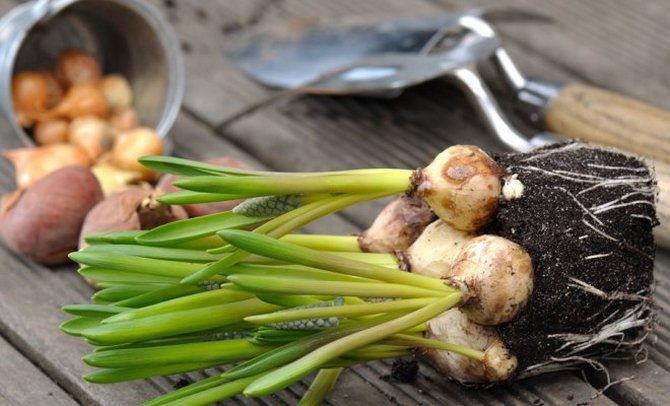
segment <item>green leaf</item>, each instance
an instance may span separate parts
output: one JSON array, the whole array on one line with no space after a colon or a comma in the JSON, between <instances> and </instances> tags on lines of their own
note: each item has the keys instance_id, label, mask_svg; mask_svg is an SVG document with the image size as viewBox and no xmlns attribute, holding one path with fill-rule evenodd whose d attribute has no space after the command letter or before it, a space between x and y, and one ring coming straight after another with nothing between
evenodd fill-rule
<instances>
[{"instance_id":1,"label":"green leaf","mask_svg":"<svg viewBox=\"0 0 670 406\"><path fill-rule=\"evenodd\" d=\"M122 300L114 304L119 306L134 307L134 308L147 306L158 303L178 297L180 297L203 291L203 288L198 286L178 284L173 284L171 285L158 287L149 285L150 290L139 295Z\"/></svg>"},{"instance_id":2,"label":"green leaf","mask_svg":"<svg viewBox=\"0 0 670 406\"><path fill-rule=\"evenodd\" d=\"M129 256L187 262L207 263L221 259L221 255L214 255L202 250L167 247L161 247L132 244L107 244L103 245L92 245L79 252L98 254L114 253Z\"/></svg>"},{"instance_id":3,"label":"green leaf","mask_svg":"<svg viewBox=\"0 0 670 406\"><path fill-rule=\"evenodd\" d=\"M128 308L110 305L88 304L70 304L62 307L62 310L66 313L79 316L96 318L101 317L108 317L131 309Z\"/></svg>"},{"instance_id":4,"label":"green leaf","mask_svg":"<svg viewBox=\"0 0 670 406\"><path fill-rule=\"evenodd\" d=\"M344 368L327 368L325 369L320 369L317 375L299 403L298 406L318 406L322 404L327 394L331 391L343 369Z\"/></svg>"},{"instance_id":5,"label":"green leaf","mask_svg":"<svg viewBox=\"0 0 670 406\"><path fill-rule=\"evenodd\" d=\"M99 252L92 248L81 251L72 253L68 257L80 264L91 267L122 272L152 275L173 278L183 278L192 274L203 268L203 264L140 257L132 255L127 255L114 252ZM219 280L224 280L224 278L219 278Z\"/></svg>"},{"instance_id":6,"label":"green leaf","mask_svg":"<svg viewBox=\"0 0 670 406\"><path fill-rule=\"evenodd\" d=\"M438 297L444 296L443 292L398 284L383 282L345 282L337 281L298 279L279 276L270 276L234 274L228 276L228 280L243 289L257 293L270 293L304 295L358 296L364 296L386 298L390 297L407 298L415 298Z\"/></svg>"},{"instance_id":7,"label":"green leaf","mask_svg":"<svg viewBox=\"0 0 670 406\"><path fill-rule=\"evenodd\" d=\"M451 292L455 290L446 286L442 281L424 276L393 269L383 266L368 263L304 247L256 233L239 230L224 230L217 233L230 244L235 246L244 251L290 263L313 267L344 274L394 283L434 290L444 293Z\"/></svg>"},{"instance_id":8,"label":"green leaf","mask_svg":"<svg viewBox=\"0 0 670 406\"><path fill-rule=\"evenodd\" d=\"M248 217L230 212L224 212L214 214L191 218L165 224L148 231L136 237L137 242L148 245L169 246L213 235L218 231L226 229L247 227L261 223L269 219L266 218Z\"/></svg>"},{"instance_id":9,"label":"green leaf","mask_svg":"<svg viewBox=\"0 0 670 406\"><path fill-rule=\"evenodd\" d=\"M114 270L92 267L86 267L78 270L79 274L86 278L105 283L138 284L151 284L155 285L174 284L174 285L179 284L180 279L172 277L139 273Z\"/></svg>"},{"instance_id":10,"label":"green leaf","mask_svg":"<svg viewBox=\"0 0 670 406\"><path fill-rule=\"evenodd\" d=\"M102 384L115 383L157 376L178 374L183 373L210 368L219 365L215 362L203 363L191 363L144 367L132 368L104 369L88 374L83 377L87 382Z\"/></svg>"},{"instance_id":11,"label":"green leaf","mask_svg":"<svg viewBox=\"0 0 670 406\"><path fill-rule=\"evenodd\" d=\"M100 302L116 302L134 297L155 290L156 288L150 285L118 285L120 286L109 287L96 292L92 297L92 301L97 303Z\"/></svg>"},{"instance_id":12,"label":"green leaf","mask_svg":"<svg viewBox=\"0 0 670 406\"><path fill-rule=\"evenodd\" d=\"M400 317L348 335L328 343L322 346L297 360L284 365L276 370L267 374L250 384L244 391L245 395L252 397L263 396L277 391L299 380L311 372L321 367L328 362L348 352L373 343L387 337L423 323L457 304L461 297L460 293L452 293L430 305Z\"/></svg>"},{"instance_id":13,"label":"green leaf","mask_svg":"<svg viewBox=\"0 0 670 406\"><path fill-rule=\"evenodd\" d=\"M122 231L115 231L101 232L90 234L85 237L85 241L90 244L98 244L102 243L115 244L130 244L135 243L135 237L143 233L143 231L139 230L126 230Z\"/></svg>"},{"instance_id":14,"label":"green leaf","mask_svg":"<svg viewBox=\"0 0 670 406\"><path fill-rule=\"evenodd\" d=\"M328 331L308 336L289 343L269 351L250 360L246 361L223 373L222 376L231 379L238 379L254 375L268 371L286 364L303 356L317 349L326 344L351 333L349 329L339 331Z\"/></svg>"},{"instance_id":15,"label":"green leaf","mask_svg":"<svg viewBox=\"0 0 670 406\"><path fill-rule=\"evenodd\" d=\"M136 309L129 309L126 311L113 314L102 322L106 324L127 320L133 320L178 311L200 308L234 302L251 298L253 294L236 289L232 285L227 286L209 291L201 292L179 297Z\"/></svg>"},{"instance_id":16,"label":"green leaf","mask_svg":"<svg viewBox=\"0 0 670 406\"><path fill-rule=\"evenodd\" d=\"M142 406L160 406L183 399L187 397L204 391L208 389L217 387L229 381L228 379L223 378L219 375L215 375L210 377L173 391L160 396L142 404Z\"/></svg>"},{"instance_id":17,"label":"green leaf","mask_svg":"<svg viewBox=\"0 0 670 406\"><path fill-rule=\"evenodd\" d=\"M160 155L162 156L148 156L139 158L139 162L146 167L158 172L186 176L209 175L229 175L246 176L255 172L249 171L210 164L182 158Z\"/></svg>"},{"instance_id":18,"label":"green leaf","mask_svg":"<svg viewBox=\"0 0 670 406\"><path fill-rule=\"evenodd\" d=\"M59 326L60 330L69 335L76 336L81 336L81 331L88 329L101 325L102 318L82 317L74 317L64 322Z\"/></svg>"},{"instance_id":19,"label":"green leaf","mask_svg":"<svg viewBox=\"0 0 670 406\"><path fill-rule=\"evenodd\" d=\"M208 330L240 322L247 316L277 310L278 306L268 304L254 298L247 300L202 308L173 312L139 319L106 324L84 331L84 336L98 343L106 345L143 341Z\"/></svg>"},{"instance_id":20,"label":"green leaf","mask_svg":"<svg viewBox=\"0 0 670 406\"><path fill-rule=\"evenodd\" d=\"M251 344L245 339L228 340L157 346L129 349L116 349L90 353L83 357L83 361L89 365L104 368L128 368L200 362L216 362L221 364L253 358L267 351L272 348Z\"/></svg>"},{"instance_id":21,"label":"green leaf","mask_svg":"<svg viewBox=\"0 0 670 406\"><path fill-rule=\"evenodd\" d=\"M370 175L333 175L305 174L298 176L280 174L267 176L240 177L230 176L193 176L175 180L174 185L180 188L197 192L234 194L240 197L250 197L297 194L301 195L318 194L361 194L384 193L397 194L405 192L410 186L408 171L389 170L389 173L377 173Z\"/></svg>"},{"instance_id":22,"label":"green leaf","mask_svg":"<svg viewBox=\"0 0 670 406\"><path fill-rule=\"evenodd\" d=\"M156 197L160 203L167 205L173 205L196 204L208 203L226 201L239 199L237 196L229 194L225 194L205 193L189 191L176 191Z\"/></svg>"},{"instance_id":23,"label":"green leaf","mask_svg":"<svg viewBox=\"0 0 670 406\"><path fill-rule=\"evenodd\" d=\"M251 377L240 379L234 381L222 383L222 384L202 390L188 396L185 396L171 402L162 404L166 406L200 405L206 405L230 398L243 392L243 390L252 382L261 376L257 375Z\"/></svg>"},{"instance_id":24,"label":"green leaf","mask_svg":"<svg viewBox=\"0 0 670 406\"><path fill-rule=\"evenodd\" d=\"M314 268L297 265L278 265L244 264L239 263L224 270L221 274L228 275L250 275L289 278L303 279L306 284L317 280L328 281L355 282L367 282L374 283L378 281L372 279L362 278Z\"/></svg>"}]
</instances>

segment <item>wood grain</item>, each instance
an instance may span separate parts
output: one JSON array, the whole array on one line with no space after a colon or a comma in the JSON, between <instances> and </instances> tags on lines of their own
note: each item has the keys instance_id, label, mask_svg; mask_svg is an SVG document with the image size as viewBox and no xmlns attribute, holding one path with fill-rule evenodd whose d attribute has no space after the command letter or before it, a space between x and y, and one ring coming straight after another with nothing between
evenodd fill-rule
<instances>
[{"instance_id":1,"label":"wood grain","mask_svg":"<svg viewBox=\"0 0 670 406\"><path fill-rule=\"evenodd\" d=\"M548 107L545 120L548 129L553 132L579 138L589 142L612 146L638 154L666 162L670 162L670 113L613 92L582 84L570 84L563 87Z\"/></svg>"},{"instance_id":2,"label":"wood grain","mask_svg":"<svg viewBox=\"0 0 670 406\"><path fill-rule=\"evenodd\" d=\"M66 393L0 336L0 376L2 380L0 387L0 404L13 405L35 405L74 406L78 404Z\"/></svg>"}]
</instances>

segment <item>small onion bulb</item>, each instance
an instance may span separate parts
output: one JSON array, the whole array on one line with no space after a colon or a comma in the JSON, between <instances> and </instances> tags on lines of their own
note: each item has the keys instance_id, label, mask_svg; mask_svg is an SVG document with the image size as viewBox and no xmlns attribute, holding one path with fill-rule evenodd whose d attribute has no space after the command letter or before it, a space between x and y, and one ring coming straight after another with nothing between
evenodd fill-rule
<instances>
[{"instance_id":1,"label":"small onion bulb","mask_svg":"<svg viewBox=\"0 0 670 406\"><path fill-rule=\"evenodd\" d=\"M94 116L85 116L74 119L70 124L68 135L68 139L71 144L78 146L88 154L91 159L95 161L105 152L111 150L114 142L114 136L110 127L106 121Z\"/></svg>"},{"instance_id":2,"label":"small onion bulb","mask_svg":"<svg viewBox=\"0 0 670 406\"><path fill-rule=\"evenodd\" d=\"M91 168L92 171L100 183L105 196L108 196L117 191L122 189L131 184L135 183L141 179L140 173L119 169L107 163L103 162L97 164Z\"/></svg>"},{"instance_id":3,"label":"small onion bulb","mask_svg":"<svg viewBox=\"0 0 670 406\"><path fill-rule=\"evenodd\" d=\"M83 51L71 49L61 52L57 59L55 69L55 74L59 81L66 87L78 84L90 84L97 83L101 78L101 68L97 61L91 56Z\"/></svg>"},{"instance_id":4,"label":"small onion bulb","mask_svg":"<svg viewBox=\"0 0 670 406\"><path fill-rule=\"evenodd\" d=\"M35 148L26 148L7 150L3 154L14 164L16 175L16 182L19 189L27 189L43 177L56 170L71 165L75 165L87 167L91 165L92 162L86 153L78 147L70 144L54 144Z\"/></svg>"},{"instance_id":5,"label":"small onion bulb","mask_svg":"<svg viewBox=\"0 0 670 406\"><path fill-rule=\"evenodd\" d=\"M40 71L23 71L14 75L12 79L12 101L17 114L21 115L22 125L29 124L29 120L33 114L46 111L49 106L49 98L48 83L46 78Z\"/></svg>"},{"instance_id":6,"label":"small onion bulb","mask_svg":"<svg viewBox=\"0 0 670 406\"><path fill-rule=\"evenodd\" d=\"M403 196L393 200L378 214L373 223L368 229L359 235L358 242L362 250L367 252L390 253L407 249L419 236L434 217L429 207L421 199Z\"/></svg>"},{"instance_id":7,"label":"small onion bulb","mask_svg":"<svg viewBox=\"0 0 670 406\"><path fill-rule=\"evenodd\" d=\"M458 309L451 309L428 321L425 335L427 338L460 345L484 352L484 359L480 361L466 356L448 351L430 348L421 349L419 353L426 358L442 373L451 378L463 383L489 383L509 380L518 366L517 358L507 349L494 328L480 325L473 322Z\"/></svg>"},{"instance_id":8,"label":"small onion bulb","mask_svg":"<svg viewBox=\"0 0 670 406\"><path fill-rule=\"evenodd\" d=\"M72 119L83 116L90 115L106 118L109 111L107 103L103 93L97 85L89 84L76 84L70 87L63 98L58 105L41 117L47 118L50 117L62 117Z\"/></svg>"},{"instance_id":9,"label":"small onion bulb","mask_svg":"<svg viewBox=\"0 0 670 406\"><path fill-rule=\"evenodd\" d=\"M103 77L102 81L100 82L100 86L109 106L112 111L119 111L130 108L133 102L133 94L131 86L125 78L118 74L111 74Z\"/></svg>"},{"instance_id":10,"label":"small onion bulb","mask_svg":"<svg viewBox=\"0 0 670 406\"><path fill-rule=\"evenodd\" d=\"M67 142L69 125L68 121L63 119L53 119L39 122L35 126L34 133L34 137L37 144L42 146L63 143Z\"/></svg>"},{"instance_id":11,"label":"small onion bulb","mask_svg":"<svg viewBox=\"0 0 670 406\"><path fill-rule=\"evenodd\" d=\"M410 247L404 253L405 258L410 265L410 272L417 273L426 276L443 279L451 276L453 264L456 258L463 247L468 241L475 237L475 234L470 232L457 230L441 220L437 220L430 224Z\"/></svg>"},{"instance_id":12,"label":"small onion bulb","mask_svg":"<svg viewBox=\"0 0 670 406\"><path fill-rule=\"evenodd\" d=\"M112 163L119 168L140 173L144 180L152 180L157 176L154 172L140 164L138 158L149 155L161 155L164 151L162 140L153 129L146 127L140 127L133 130L122 133L118 135L112 151Z\"/></svg>"},{"instance_id":13,"label":"small onion bulb","mask_svg":"<svg viewBox=\"0 0 670 406\"><path fill-rule=\"evenodd\" d=\"M464 303L459 307L472 321L485 325L496 325L511 321L519 314L526 304L533 290L533 273L532 260L526 251L519 245L502 237L493 235L484 235L474 238L467 242L455 260L452 271L452 276L447 279L449 283L460 289L464 295Z\"/></svg>"},{"instance_id":14,"label":"small onion bulb","mask_svg":"<svg viewBox=\"0 0 670 406\"><path fill-rule=\"evenodd\" d=\"M436 157L431 164L422 170L414 173L413 180L413 195L421 198L428 203L437 216L458 230L469 231L477 230L490 221L496 211L499 197L501 192L501 179L502 171L495 161L484 152L476 146L464 145L456 145L445 150Z\"/></svg>"}]
</instances>

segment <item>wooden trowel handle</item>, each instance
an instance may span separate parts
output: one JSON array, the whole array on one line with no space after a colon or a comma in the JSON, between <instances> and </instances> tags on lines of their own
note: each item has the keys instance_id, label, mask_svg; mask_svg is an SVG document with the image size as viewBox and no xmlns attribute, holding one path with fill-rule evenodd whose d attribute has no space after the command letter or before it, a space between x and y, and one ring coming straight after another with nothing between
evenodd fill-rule
<instances>
[{"instance_id":1,"label":"wooden trowel handle","mask_svg":"<svg viewBox=\"0 0 670 406\"><path fill-rule=\"evenodd\" d=\"M566 135L594 143L613 146L623 150L665 161L670 163L670 113L641 102L604 90L581 84L571 84L564 86L549 105L545 118L547 128L552 132Z\"/></svg>"},{"instance_id":2,"label":"wooden trowel handle","mask_svg":"<svg viewBox=\"0 0 670 406\"><path fill-rule=\"evenodd\" d=\"M547 127L551 132L581 139L588 142L613 146L625 151L653 158L655 162L657 180L660 190L657 214L661 224L655 231L657 244L670 249L670 113L638 101L617 94L612 92L581 84L572 84L563 87L549 105L545 118Z\"/></svg>"},{"instance_id":3,"label":"wooden trowel handle","mask_svg":"<svg viewBox=\"0 0 670 406\"><path fill-rule=\"evenodd\" d=\"M670 248L670 164L659 160L655 160L656 177L660 191L656 209L657 216L660 222L660 226L656 227L654 231L655 238L658 245L666 248Z\"/></svg>"}]
</instances>

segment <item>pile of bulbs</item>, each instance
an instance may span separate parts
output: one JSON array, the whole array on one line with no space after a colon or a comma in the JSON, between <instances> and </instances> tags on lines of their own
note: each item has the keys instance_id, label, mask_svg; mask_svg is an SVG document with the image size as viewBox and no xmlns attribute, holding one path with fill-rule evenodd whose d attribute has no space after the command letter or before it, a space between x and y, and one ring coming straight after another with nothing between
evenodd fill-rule
<instances>
[{"instance_id":1,"label":"pile of bulbs","mask_svg":"<svg viewBox=\"0 0 670 406\"><path fill-rule=\"evenodd\" d=\"M57 169L70 165L89 166L100 182L106 195L123 186L134 182L155 180L155 174L139 164L136 159L140 156L162 154L164 149L161 139L153 129L139 126L137 113L133 108L133 91L126 78L118 74L103 74L100 65L90 54L77 50L66 50L59 54L53 71L41 70L29 70L15 73L12 80L12 98L18 123L33 135L37 147L8 150L3 153L15 165L17 186L21 190L26 190L41 178Z\"/></svg>"},{"instance_id":2,"label":"pile of bulbs","mask_svg":"<svg viewBox=\"0 0 670 406\"><path fill-rule=\"evenodd\" d=\"M119 74L103 74L100 64L90 55L78 50L67 50L59 54L53 71L29 70L15 73L12 80L12 99L17 121L34 139L36 147L7 150L3 153L15 166L17 190L2 197L0 204L0 233L7 247L39 263L53 265L65 263L69 252L77 248L81 232L147 228L188 216L179 208L163 207L155 201L156 191L149 183L157 180L156 174L139 164L137 158L147 155L161 155L164 151L163 141L153 129L140 126L137 113L133 107L133 91L127 79Z\"/></svg>"}]
</instances>

